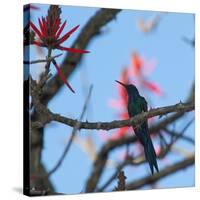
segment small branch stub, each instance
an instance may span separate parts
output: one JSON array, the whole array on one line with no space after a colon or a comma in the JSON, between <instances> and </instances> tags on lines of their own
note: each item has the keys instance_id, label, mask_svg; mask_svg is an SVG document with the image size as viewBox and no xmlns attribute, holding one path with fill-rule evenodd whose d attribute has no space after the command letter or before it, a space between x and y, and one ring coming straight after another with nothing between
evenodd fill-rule
<instances>
[{"instance_id":1,"label":"small branch stub","mask_svg":"<svg viewBox=\"0 0 200 200\"><path fill-rule=\"evenodd\" d=\"M115 187L114 191L125 191L126 189L126 181L125 181L127 177L124 175L124 171L120 171L117 178L118 178L118 183L117 187Z\"/></svg>"}]
</instances>

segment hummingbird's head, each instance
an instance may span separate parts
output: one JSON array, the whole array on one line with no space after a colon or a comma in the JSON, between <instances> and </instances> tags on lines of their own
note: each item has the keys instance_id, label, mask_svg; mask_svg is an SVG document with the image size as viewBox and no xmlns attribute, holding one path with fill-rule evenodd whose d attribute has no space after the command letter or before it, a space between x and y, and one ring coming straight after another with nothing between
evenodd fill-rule
<instances>
[{"instance_id":1,"label":"hummingbird's head","mask_svg":"<svg viewBox=\"0 0 200 200\"><path fill-rule=\"evenodd\" d=\"M115 80L116 82L123 86L126 90L128 94L128 95L133 94L135 95L139 95L139 92L135 85L131 84L125 84L119 81Z\"/></svg>"}]
</instances>

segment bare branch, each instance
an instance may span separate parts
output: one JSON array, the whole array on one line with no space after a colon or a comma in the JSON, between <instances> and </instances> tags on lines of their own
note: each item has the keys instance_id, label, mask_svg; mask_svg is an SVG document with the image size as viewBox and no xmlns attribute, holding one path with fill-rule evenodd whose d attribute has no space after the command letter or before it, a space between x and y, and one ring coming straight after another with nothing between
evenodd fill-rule
<instances>
[{"instance_id":1,"label":"bare branch","mask_svg":"<svg viewBox=\"0 0 200 200\"><path fill-rule=\"evenodd\" d=\"M61 56L62 54L63 53L60 54L46 58L47 59L41 59L30 61L24 61L23 64L34 64L41 63L46 62L44 63L49 62L56 58Z\"/></svg>"},{"instance_id":2,"label":"bare branch","mask_svg":"<svg viewBox=\"0 0 200 200\"><path fill-rule=\"evenodd\" d=\"M195 47L195 38L191 39L190 39L186 37L182 37L182 40L186 43L192 46L193 47Z\"/></svg>"},{"instance_id":3,"label":"bare branch","mask_svg":"<svg viewBox=\"0 0 200 200\"><path fill-rule=\"evenodd\" d=\"M185 132L193 122L194 120L194 118L188 122L185 127L181 130L179 134L173 135L172 134L171 141L168 145L167 143L166 146L163 152L162 150L160 154L159 157L163 157L167 155L167 154L175 143L176 142L183 137Z\"/></svg>"},{"instance_id":4,"label":"bare branch","mask_svg":"<svg viewBox=\"0 0 200 200\"><path fill-rule=\"evenodd\" d=\"M182 135L181 138L186 141L194 145L195 143L194 139L191 138L191 137L184 135ZM176 137L181 133L178 133L174 131L169 130L168 128L164 128L165 132L170 135L174 137Z\"/></svg>"},{"instance_id":5,"label":"bare branch","mask_svg":"<svg viewBox=\"0 0 200 200\"><path fill-rule=\"evenodd\" d=\"M176 133L175 131L172 131L165 127L164 130L168 133L173 137L175 138L173 142L173 143L177 141L177 139L181 138L190 142L194 144L194 140L193 139L188 137L184 135L185 132L194 121L194 118L190 120L183 129L180 133Z\"/></svg>"},{"instance_id":6,"label":"bare branch","mask_svg":"<svg viewBox=\"0 0 200 200\"><path fill-rule=\"evenodd\" d=\"M132 182L127 184L126 186L126 190L133 190L138 189L146 185L154 183L158 181L162 178L166 176L170 175L176 172L194 164L194 155L191 155L191 156L181 161L171 165L162 170L158 173L154 174L153 176L151 175L138 180Z\"/></svg>"},{"instance_id":7,"label":"bare branch","mask_svg":"<svg viewBox=\"0 0 200 200\"><path fill-rule=\"evenodd\" d=\"M43 126L48 122L55 121L71 126L75 126L75 124L80 123L80 129L94 129L101 130L99 129L105 130L109 130L117 128L119 128L127 126L135 126L141 123L145 120L152 117L163 115L170 113L175 112L179 113L192 111L194 108L194 104L192 103L179 103L174 105L163 107L153 109L147 112L144 112L135 116L135 117L125 120L116 120L109 122L81 122L76 120L61 116L62 115L55 114L49 111L48 112L48 117L49 115L48 121L43 121ZM42 125L42 123L34 122L33 121L32 126L33 127L37 126L37 128Z\"/></svg>"}]
</instances>

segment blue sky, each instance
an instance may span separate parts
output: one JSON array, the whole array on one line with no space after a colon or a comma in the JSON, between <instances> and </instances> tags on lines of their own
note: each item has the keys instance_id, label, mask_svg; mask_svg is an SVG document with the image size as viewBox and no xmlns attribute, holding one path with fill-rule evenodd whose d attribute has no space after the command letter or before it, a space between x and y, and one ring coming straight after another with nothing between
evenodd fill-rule
<instances>
[{"instance_id":1,"label":"blue sky","mask_svg":"<svg viewBox=\"0 0 200 200\"><path fill-rule=\"evenodd\" d=\"M124 10L118 14L116 19L107 24L102 30L103 34L93 39L87 48L91 53L85 54L83 59L69 80L70 84L76 92L76 94L71 93L64 85L59 93L50 102L48 106L52 111L69 117L76 118L80 115L89 86L93 84L93 90L89 108L85 118L89 121L109 121L117 119L116 111L108 105L109 99L118 97L115 80L119 78L122 68L130 63L132 51L136 51L147 59L156 59L156 66L154 70L148 78L158 84L166 95L160 97L152 93L148 93L148 97L152 107L159 107L177 103L186 99L194 79L194 49L181 39L185 37L193 39L194 35L194 17L192 14L168 13L163 16L157 28L152 32L146 35L139 30L136 25L136 21L141 17L148 19L154 16L156 12L139 11L129 10ZM91 170L92 162L86 155L77 145L73 145L62 166L52 175L51 179L57 191L69 194L82 192L85 183ZM51 123L45 128L44 149L42 155L42 159L48 171L52 168L59 158L66 144L72 129L64 125L55 123ZM76 38L84 25L98 9L96 8L82 7L62 6L62 20L67 19L67 27L63 30L65 32L80 23L80 28L64 43L68 48ZM159 188L194 186L194 167L189 168L167 177L158 182ZM141 177L150 172L146 171L148 167L146 163L140 167L127 167L125 171L128 181ZM98 151L103 143L101 140L97 131L82 131L77 134L83 139L91 135ZM31 12L31 20L37 25L37 18L46 15L48 7L47 5L39 5L40 10ZM189 114L187 118L176 124L176 129L180 130L187 121L190 120L193 114ZM180 142L176 144L190 151L194 151L194 147L184 142ZM31 74L35 79L41 65L31 67ZM99 183L103 183L106 179L113 171L113 169L107 169ZM174 153L167 158L172 162L180 160L182 157ZM38 59L38 54L34 45L31 49L31 59ZM194 124L185 133L194 139ZM119 149L110 156L118 160L119 151L124 149ZM160 168L164 167L166 163L158 160ZM62 57L56 60L60 64L65 53ZM54 50L53 55L60 53L60 51ZM50 72L55 73L53 65ZM110 188L116 185L116 180ZM143 91L139 92L145 96ZM115 131L106 133L109 134Z\"/></svg>"}]
</instances>

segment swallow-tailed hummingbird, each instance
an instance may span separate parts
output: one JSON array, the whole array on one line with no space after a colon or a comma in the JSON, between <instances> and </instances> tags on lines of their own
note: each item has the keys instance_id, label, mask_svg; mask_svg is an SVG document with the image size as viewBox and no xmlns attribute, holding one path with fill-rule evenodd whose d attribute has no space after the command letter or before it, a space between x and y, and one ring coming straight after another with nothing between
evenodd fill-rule
<instances>
[{"instance_id":1,"label":"swallow-tailed hummingbird","mask_svg":"<svg viewBox=\"0 0 200 200\"><path fill-rule=\"evenodd\" d=\"M133 128L136 135L140 142L143 146L146 159L149 164L151 171L152 175L154 172L154 166L158 173L159 171L156 158L156 154L154 149L153 144L148 131L148 123L146 119L143 123L138 126L134 127ZM130 118L140 113L148 111L148 108L147 103L144 97L140 96L138 89L133 85L131 84L125 84L121 82L116 80L116 82L120 84L126 89L128 96L128 103L127 107L128 109L128 113Z\"/></svg>"}]
</instances>

